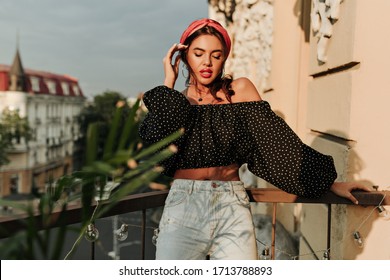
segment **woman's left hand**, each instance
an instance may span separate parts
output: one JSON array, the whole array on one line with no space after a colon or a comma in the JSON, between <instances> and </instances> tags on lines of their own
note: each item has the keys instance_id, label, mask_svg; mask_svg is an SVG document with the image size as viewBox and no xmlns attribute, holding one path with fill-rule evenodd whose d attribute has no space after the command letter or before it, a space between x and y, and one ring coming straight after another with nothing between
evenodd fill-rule
<instances>
[{"instance_id":1,"label":"woman's left hand","mask_svg":"<svg viewBox=\"0 0 390 280\"><path fill-rule=\"evenodd\" d=\"M351 192L354 190L372 191L372 188L366 186L360 183L356 182L334 182L331 187L330 190L336 194L337 195L346 198L350 200L355 204L358 204L358 200L353 196Z\"/></svg>"}]
</instances>

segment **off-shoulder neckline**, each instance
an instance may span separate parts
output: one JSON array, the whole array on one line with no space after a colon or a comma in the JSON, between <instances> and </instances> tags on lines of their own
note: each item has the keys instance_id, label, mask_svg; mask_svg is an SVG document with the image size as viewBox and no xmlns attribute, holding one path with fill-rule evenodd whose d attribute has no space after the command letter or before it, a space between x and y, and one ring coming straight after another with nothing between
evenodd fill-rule
<instances>
[{"instance_id":1,"label":"off-shoulder neckline","mask_svg":"<svg viewBox=\"0 0 390 280\"><path fill-rule=\"evenodd\" d=\"M217 107L222 106L220 107L240 106L256 104L267 104L268 102L264 100L254 101L246 101L230 103L214 104L190 104L188 100L189 99L186 99L188 102L190 106L199 107Z\"/></svg>"},{"instance_id":2,"label":"off-shoulder neckline","mask_svg":"<svg viewBox=\"0 0 390 280\"><path fill-rule=\"evenodd\" d=\"M184 98L188 103L191 106L198 107L202 107L221 106L230 106L250 104L255 104L260 103L258 104L264 103L268 103L267 101L263 100L244 101L231 103L212 104L191 104L187 97L187 92L188 88L185 88L184 90L180 92L180 91L173 89L175 91L179 92Z\"/></svg>"}]
</instances>

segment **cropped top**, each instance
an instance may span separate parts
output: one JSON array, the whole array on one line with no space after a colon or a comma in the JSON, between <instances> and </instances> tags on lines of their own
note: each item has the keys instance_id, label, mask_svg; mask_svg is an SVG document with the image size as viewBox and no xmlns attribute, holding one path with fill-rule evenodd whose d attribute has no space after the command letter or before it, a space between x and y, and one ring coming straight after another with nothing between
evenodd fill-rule
<instances>
[{"instance_id":1,"label":"cropped top","mask_svg":"<svg viewBox=\"0 0 390 280\"><path fill-rule=\"evenodd\" d=\"M164 174L172 177L177 169L182 169L224 166L236 163L240 166L245 163L252 173L285 191L303 197L318 197L327 192L337 176L332 156L322 154L303 143L283 119L276 115L267 101L255 101L223 104L191 105L185 96L180 92L165 86L158 86L144 93L143 101L148 110L139 130L140 136L146 144L156 143L179 129L184 128L184 134L173 143L179 148L176 154L161 163L164 168Z\"/></svg>"}]
</instances>

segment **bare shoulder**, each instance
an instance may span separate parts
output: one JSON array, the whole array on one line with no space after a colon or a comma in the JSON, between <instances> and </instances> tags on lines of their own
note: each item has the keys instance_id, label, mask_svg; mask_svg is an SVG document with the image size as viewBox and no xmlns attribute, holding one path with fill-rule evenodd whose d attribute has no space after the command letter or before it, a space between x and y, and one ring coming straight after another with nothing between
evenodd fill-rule
<instances>
[{"instance_id":1,"label":"bare shoulder","mask_svg":"<svg viewBox=\"0 0 390 280\"><path fill-rule=\"evenodd\" d=\"M255 86L248 78L243 77L234 80L231 85L232 85L232 89L234 90L235 94L232 99L233 99L233 102L243 102L256 101L260 101L261 99L260 95Z\"/></svg>"}]
</instances>

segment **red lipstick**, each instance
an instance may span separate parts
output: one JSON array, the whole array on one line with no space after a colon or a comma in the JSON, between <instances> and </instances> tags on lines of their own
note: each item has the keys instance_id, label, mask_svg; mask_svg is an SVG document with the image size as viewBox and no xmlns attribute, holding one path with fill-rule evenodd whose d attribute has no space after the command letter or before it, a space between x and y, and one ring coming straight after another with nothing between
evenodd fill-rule
<instances>
[{"instance_id":1,"label":"red lipstick","mask_svg":"<svg viewBox=\"0 0 390 280\"><path fill-rule=\"evenodd\" d=\"M205 69L200 70L200 75L204 78L210 78L212 75L213 71L210 69L207 68Z\"/></svg>"}]
</instances>

